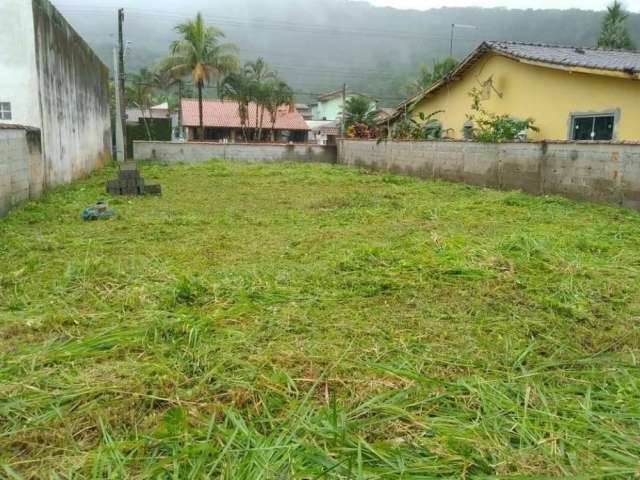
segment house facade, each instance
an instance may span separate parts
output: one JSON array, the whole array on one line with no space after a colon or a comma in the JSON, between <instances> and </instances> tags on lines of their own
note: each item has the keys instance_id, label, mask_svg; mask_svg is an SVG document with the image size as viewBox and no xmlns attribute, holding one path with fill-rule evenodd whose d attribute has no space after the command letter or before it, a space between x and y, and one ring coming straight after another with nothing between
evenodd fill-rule
<instances>
[{"instance_id":1,"label":"house facade","mask_svg":"<svg viewBox=\"0 0 640 480\"><path fill-rule=\"evenodd\" d=\"M473 124L469 119L473 99L470 94L474 88L479 96L481 108L490 113L509 116L519 119L533 118L539 132L528 132L528 140L606 141L640 141L640 82L640 53L505 42L485 42L460 63L451 74L425 91L398 107L395 120L406 112L415 118L422 112L426 114L440 111L437 117L448 137L461 139L467 137Z\"/></svg>"},{"instance_id":2,"label":"house facade","mask_svg":"<svg viewBox=\"0 0 640 480\"><path fill-rule=\"evenodd\" d=\"M312 114L312 110L310 106L306 104L302 103L296 103L295 106L296 110L300 113L305 121L308 121L313 119Z\"/></svg>"},{"instance_id":3,"label":"house facade","mask_svg":"<svg viewBox=\"0 0 640 480\"><path fill-rule=\"evenodd\" d=\"M42 154L43 187L47 187L71 181L104 164L111 156L111 134L109 104L109 70L54 7L46 0L1 0L0 11L7 22L0 31L0 123L18 125L40 131ZM0 164L3 155L0 150Z\"/></svg>"},{"instance_id":4,"label":"house facade","mask_svg":"<svg viewBox=\"0 0 640 480\"><path fill-rule=\"evenodd\" d=\"M266 110L262 113L254 102L249 103L247 120L243 126L240 116L238 103L230 100L205 99L203 103L204 140L225 143L238 143L246 141L258 141L284 143L307 143L309 127L299 112L291 106L283 106L279 108L273 126L269 114ZM181 103L184 138L189 141L198 140L199 116L199 104L197 99L182 99Z\"/></svg>"},{"instance_id":5,"label":"house facade","mask_svg":"<svg viewBox=\"0 0 640 480\"><path fill-rule=\"evenodd\" d=\"M333 121L341 117L343 104L342 97L342 90L327 93L318 97L317 101L311 105L311 112L312 120L317 121Z\"/></svg>"}]
</instances>

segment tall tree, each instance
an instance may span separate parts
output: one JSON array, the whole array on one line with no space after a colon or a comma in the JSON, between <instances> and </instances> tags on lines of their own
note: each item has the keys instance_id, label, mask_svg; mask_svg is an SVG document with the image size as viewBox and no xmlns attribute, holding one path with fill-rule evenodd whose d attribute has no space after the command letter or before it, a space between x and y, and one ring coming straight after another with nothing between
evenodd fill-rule
<instances>
[{"instance_id":1,"label":"tall tree","mask_svg":"<svg viewBox=\"0 0 640 480\"><path fill-rule=\"evenodd\" d=\"M160 65L152 70L150 80L151 85L153 86L155 100L159 103L166 102L169 104L170 109L177 107L176 103L180 101L175 91L176 86L180 80L172 75L171 72L164 68Z\"/></svg>"},{"instance_id":2,"label":"tall tree","mask_svg":"<svg viewBox=\"0 0 640 480\"><path fill-rule=\"evenodd\" d=\"M256 61L245 63L245 71L254 84L253 87L254 100L256 104L256 112L255 129L254 133L260 141L262 134L262 126L264 117L265 103L269 94L269 87L265 81L276 78L275 72L271 71L269 65L262 57L258 57Z\"/></svg>"},{"instance_id":3,"label":"tall tree","mask_svg":"<svg viewBox=\"0 0 640 480\"><path fill-rule=\"evenodd\" d=\"M431 85L440 80L450 73L455 67L457 63L456 59L448 57L434 62L431 69L426 65L421 65L419 75L414 81L410 83L407 89L410 94L416 94L430 87Z\"/></svg>"},{"instance_id":4,"label":"tall tree","mask_svg":"<svg viewBox=\"0 0 640 480\"><path fill-rule=\"evenodd\" d=\"M254 97L254 90L255 86L245 70L230 72L222 81L220 87L220 97L223 99L231 99L237 103L243 137L246 142L248 139L246 128L249 116L249 106Z\"/></svg>"},{"instance_id":5,"label":"tall tree","mask_svg":"<svg viewBox=\"0 0 640 480\"><path fill-rule=\"evenodd\" d=\"M181 78L190 74L198 90L199 116L199 139L204 140L203 107L203 90L205 83L209 83L214 78L232 71L238 67L237 48L233 44L221 42L225 35L219 30L206 25L201 13L198 13L195 19L178 25L175 29L181 37L172 43L170 49L171 54L167 62L168 68L175 78Z\"/></svg>"},{"instance_id":6,"label":"tall tree","mask_svg":"<svg viewBox=\"0 0 640 480\"><path fill-rule=\"evenodd\" d=\"M277 119L278 111L281 106L288 105L292 108L293 107L294 95L293 90L282 80L274 78L265 83L265 90L266 94L264 100L264 106L269 113L271 129L271 141L275 143L275 126Z\"/></svg>"},{"instance_id":7,"label":"tall tree","mask_svg":"<svg viewBox=\"0 0 640 480\"><path fill-rule=\"evenodd\" d=\"M603 20L601 30L597 44L599 48L632 50L636 48L630 34L626 22L628 15L625 11L623 5L618 0L614 0L607 8L607 14Z\"/></svg>"}]
</instances>

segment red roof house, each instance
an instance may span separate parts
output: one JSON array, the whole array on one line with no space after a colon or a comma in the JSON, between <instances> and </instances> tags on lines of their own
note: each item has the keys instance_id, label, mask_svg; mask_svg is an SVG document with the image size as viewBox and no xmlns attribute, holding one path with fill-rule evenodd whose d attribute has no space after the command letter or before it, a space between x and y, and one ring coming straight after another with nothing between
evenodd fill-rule
<instances>
[{"instance_id":1,"label":"red roof house","mask_svg":"<svg viewBox=\"0 0 640 480\"><path fill-rule=\"evenodd\" d=\"M203 103L203 120L205 140L224 141L242 141L243 135L238 105L236 101L228 100L206 99ZM275 137L271 141L306 141L308 126L300 113L294 108L287 106L281 106L278 111L274 127ZM199 126L199 108L197 99L182 99L182 124L188 131L188 139L193 139L197 137L196 131ZM258 109L256 103L250 102L248 120L245 126L245 133L249 139L255 139L256 121L258 114ZM265 110L262 122L262 140L270 138L272 125L269 112Z\"/></svg>"}]
</instances>

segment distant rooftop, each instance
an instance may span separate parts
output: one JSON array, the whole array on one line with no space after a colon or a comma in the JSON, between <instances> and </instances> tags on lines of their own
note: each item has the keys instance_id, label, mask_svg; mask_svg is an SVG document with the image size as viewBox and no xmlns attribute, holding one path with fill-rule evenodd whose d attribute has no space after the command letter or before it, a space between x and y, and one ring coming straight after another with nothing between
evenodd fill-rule
<instances>
[{"instance_id":1,"label":"distant rooftop","mask_svg":"<svg viewBox=\"0 0 640 480\"><path fill-rule=\"evenodd\" d=\"M242 124L239 113L238 103L231 100L224 100L204 99L203 104L203 122L205 127L236 128L241 128ZM305 121L299 112L286 106L281 106L278 110L274 127L279 130L310 130ZM182 100L183 126L194 127L199 126L199 108L197 99L183 99ZM258 114L258 109L255 102L250 102L248 112L248 120L245 126L249 128L255 127ZM269 114L265 113L262 119L262 128L271 128Z\"/></svg>"},{"instance_id":2,"label":"distant rooftop","mask_svg":"<svg viewBox=\"0 0 640 480\"><path fill-rule=\"evenodd\" d=\"M342 95L342 90L338 90L332 92L326 93L319 96L318 99L320 101L326 101L330 100L334 98L341 97Z\"/></svg>"}]
</instances>

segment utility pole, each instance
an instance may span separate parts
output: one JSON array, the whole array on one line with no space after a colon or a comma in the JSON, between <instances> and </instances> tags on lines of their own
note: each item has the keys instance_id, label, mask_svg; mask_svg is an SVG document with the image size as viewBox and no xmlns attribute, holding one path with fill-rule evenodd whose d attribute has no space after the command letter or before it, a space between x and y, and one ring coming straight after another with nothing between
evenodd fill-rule
<instances>
[{"instance_id":1,"label":"utility pole","mask_svg":"<svg viewBox=\"0 0 640 480\"><path fill-rule=\"evenodd\" d=\"M182 105L183 89L182 78L178 82L179 99L178 110L178 139L181 140L183 139L183 116Z\"/></svg>"},{"instance_id":2,"label":"utility pole","mask_svg":"<svg viewBox=\"0 0 640 480\"><path fill-rule=\"evenodd\" d=\"M117 81L121 99L120 106L120 120L122 125L124 148L124 156L123 160L126 160L127 152L126 117L126 106L127 104L125 94L125 72L124 57L125 51L123 34L124 12L122 8L118 10L118 59L119 73Z\"/></svg>"},{"instance_id":3,"label":"utility pole","mask_svg":"<svg viewBox=\"0 0 640 480\"><path fill-rule=\"evenodd\" d=\"M341 124L340 129L341 137L344 137L345 133L345 117L346 95L346 83L343 83L342 90L342 105Z\"/></svg>"},{"instance_id":4,"label":"utility pole","mask_svg":"<svg viewBox=\"0 0 640 480\"><path fill-rule=\"evenodd\" d=\"M119 85L119 71L118 50L116 46L113 49L114 75L115 105L115 124L116 146L116 157L118 162L125 162L125 150L123 134L123 124L121 120L121 102L122 104Z\"/></svg>"}]
</instances>

